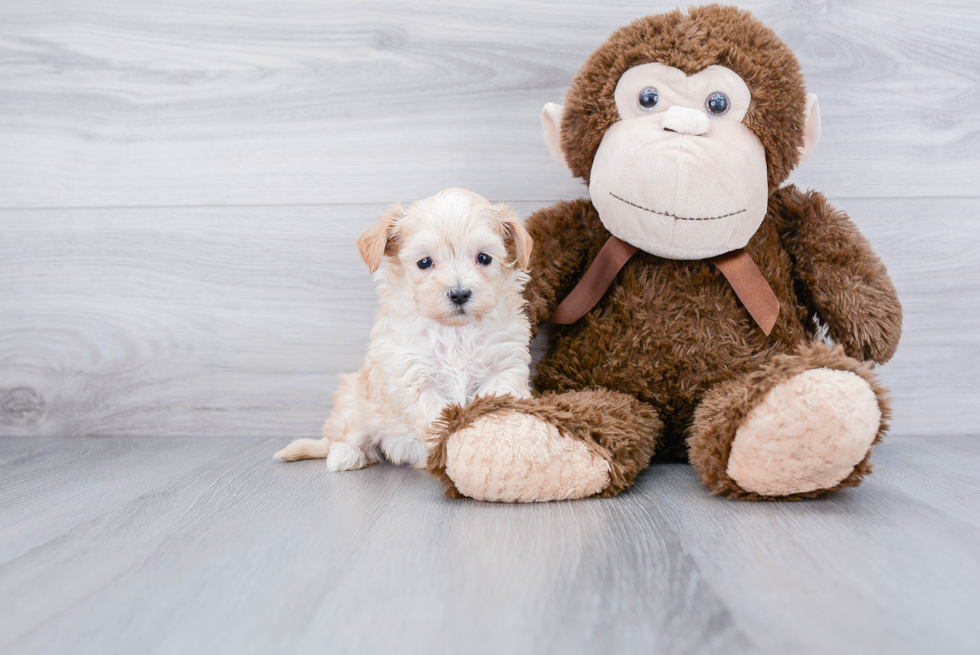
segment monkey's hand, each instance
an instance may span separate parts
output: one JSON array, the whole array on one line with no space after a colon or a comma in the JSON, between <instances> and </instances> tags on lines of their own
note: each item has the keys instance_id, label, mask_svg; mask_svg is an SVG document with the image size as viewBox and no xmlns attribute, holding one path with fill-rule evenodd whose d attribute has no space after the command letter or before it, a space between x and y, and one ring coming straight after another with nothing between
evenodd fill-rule
<instances>
[{"instance_id":1,"label":"monkey's hand","mask_svg":"<svg viewBox=\"0 0 980 655\"><path fill-rule=\"evenodd\" d=\"M775 192L770 201L770 209L784 222L781 237L795 260L795 274L802 285L801 294L811 313L827 326L829 336L843 347L849 356L882 364L893 356L901 336L902 309L885 266L871 248L869 243L845 213L833 208L822 194L815 192L802 193L792 185Z\"/></svg>"},{"instance_id":2,"label":"monkey's hand","mask_svg":"<svg viewBox=\"0 0 980 655\"><path fill-rule=\"evenodd\" d=\"M529 317L533 334L549 319L558 305L573 288L601 247L610 236L601 223L590 201L583 199L569 202L563 201L535 212L527 219L526 226L534 242L531 260L531 279L525 289Z\"/></svg>"}]
</instances>

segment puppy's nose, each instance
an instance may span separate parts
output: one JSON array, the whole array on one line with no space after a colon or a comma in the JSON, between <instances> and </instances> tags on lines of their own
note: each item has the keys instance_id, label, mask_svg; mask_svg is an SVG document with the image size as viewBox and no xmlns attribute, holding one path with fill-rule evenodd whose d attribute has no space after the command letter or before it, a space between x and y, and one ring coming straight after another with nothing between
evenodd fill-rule
<instances>
[{"instance_id":1,"label":"puppy's nose","mask_svg":"<svg viewBox=\"0 0 980 655\"><path fill-rule=\"evenodd\" d=\"M472 294L470 289L455 288L449 292L449 297L452 303L459 306L466 304L470 298Z\"/></svg>"}]
</instances>

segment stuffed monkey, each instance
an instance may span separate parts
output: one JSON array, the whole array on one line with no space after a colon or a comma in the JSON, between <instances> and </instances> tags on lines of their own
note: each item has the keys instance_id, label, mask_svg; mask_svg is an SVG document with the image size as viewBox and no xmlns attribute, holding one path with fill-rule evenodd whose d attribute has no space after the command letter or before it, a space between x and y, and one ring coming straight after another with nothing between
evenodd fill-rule
<instances>
[{"instance_id":1,"label":"stuffed monkey","mask_svg":"<svg viewBox=\"0 0 980 655\"><path fill-rule=\"evenodd\" d=\"M524 502L616 495L626 489L651 460L688 460L711 493L734 499L802 499L857 485L870 472L869 451L887 430L888 400L870 369L893 356L900 336L902 311L886 269L846 214L831 207L820 193L780 185L816 145L821 131L817 98L806 92L800 66L789 48L770 30L741 9L714 5L642 18L616 32L588 58L566 95L566 106L545 105L542 120L551 153L588 185L590 199L562 202L534 213L526 223L535 245L526 295L532 327L555 323L529 399L492 396L444 411L429 453L428 470L445 482L448 495L495 501Z\"/></svg>"}]
</instances>

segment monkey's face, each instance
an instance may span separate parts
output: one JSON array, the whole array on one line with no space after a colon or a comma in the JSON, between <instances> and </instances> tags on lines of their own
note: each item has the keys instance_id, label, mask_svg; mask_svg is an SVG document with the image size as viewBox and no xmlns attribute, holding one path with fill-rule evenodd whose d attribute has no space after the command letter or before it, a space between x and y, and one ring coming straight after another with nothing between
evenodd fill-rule
<instances>
[{"instance_id":1,"label":"monkey's face","mask_svg":"<svg viewBox=\"0 0 980 655\"><path fill-rule=\"evenodd\" d=\"M649 253L672 259L699 259L712 257L745 246L764 218L768 201L766 153L761 141L742 122L751 101L751 93L741 78L729 69L715 64L689 77L681 70L658 63L648 63L628 69L617 83L614 98L620 118L604 134L592 165L589 192L604 225L615 236Z\"/></svg>"},{"instance_id":2,"label":"monkey's face","mask_svg":"<svg viewBox=\"0 0 980 655\"><path fill-rule=\"evenodd\" d=\"M744 247L765 218L769 195L815 147L820 137L820 115L816 96L807 93L798 61L778 36L742 9L711 5L644 17L617 31L588 58L567 93L568 108L548 102L541 113L545 142L553 156L577 177L587 180L592 201L605 227L615 236L650 253L672 259L704 259Z\"/></svg>"}]
</instances>

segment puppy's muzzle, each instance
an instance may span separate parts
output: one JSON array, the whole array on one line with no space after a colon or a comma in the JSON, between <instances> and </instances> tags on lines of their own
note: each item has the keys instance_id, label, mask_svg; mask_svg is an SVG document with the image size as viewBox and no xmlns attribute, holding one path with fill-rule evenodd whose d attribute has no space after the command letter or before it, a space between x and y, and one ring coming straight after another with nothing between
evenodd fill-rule
<instances>
[{"instance_id":1,"label":"puppy's muzzle","mask_svg":"<svg viewBox=\"0 0 980 655\"><path fill-rule=\"evenodd\" d=\"M451 302L458 307L462 307L470 300L472 293L470 289L456 288L449 291L448 296Z\"/></svg>"}]
</instances>

